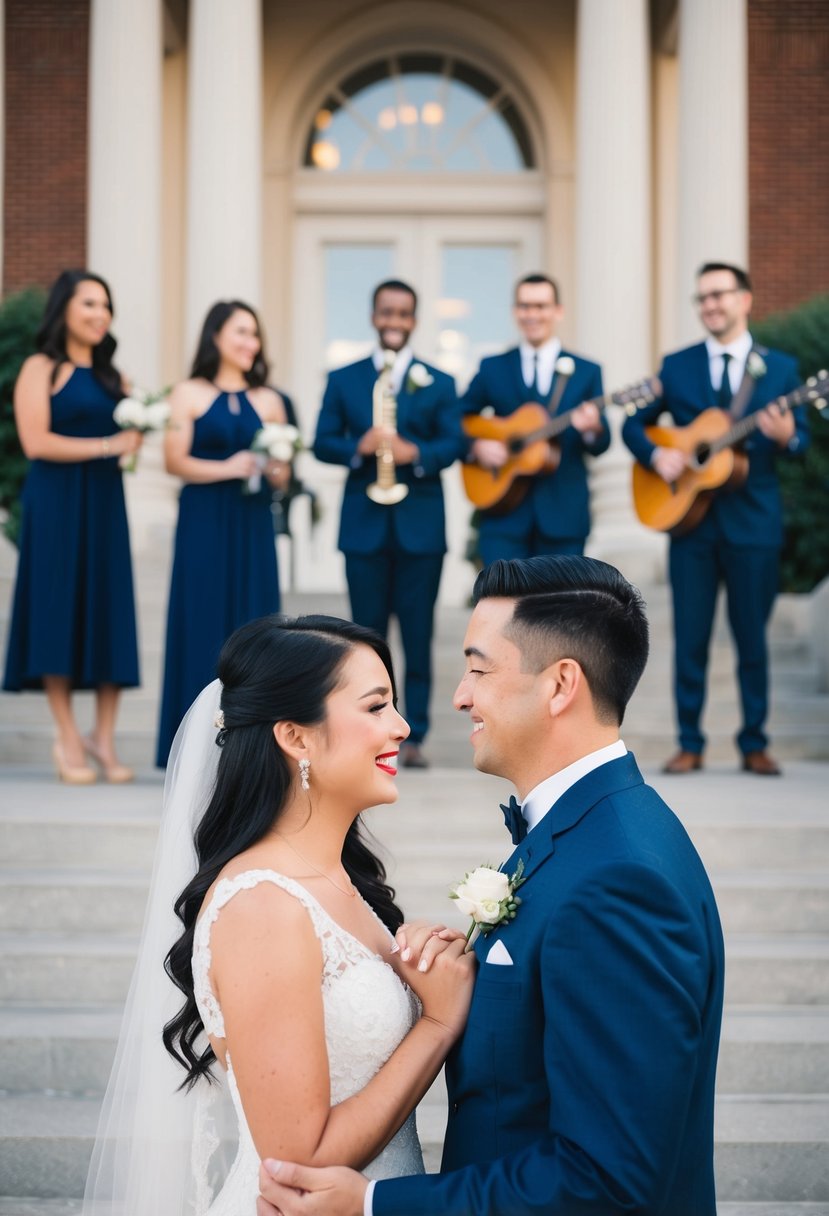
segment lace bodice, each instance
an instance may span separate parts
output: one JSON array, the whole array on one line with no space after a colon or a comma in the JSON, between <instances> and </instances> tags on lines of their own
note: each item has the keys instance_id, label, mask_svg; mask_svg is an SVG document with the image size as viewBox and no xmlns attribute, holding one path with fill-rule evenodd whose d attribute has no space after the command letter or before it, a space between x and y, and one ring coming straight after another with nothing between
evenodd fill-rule
<instances>
[{"instance_id":1,"label":"lace bodice","mask_svg":"<svg viewBox=\"0 0 829 1216\"><path fill-rule=\"evenodd\" d=\"M384 1064L419 1016L419 1005L413 993L405 987L389 965L336 923L300 883L271 870L252 870L220 881L195 927L192 961L195 998L206 1032L217 1038L225 1038L224 1019L209 979L211 960L210 933L222 909L239 891L251 889L262 882L271 882L297 899L308 913L323 954L322 993L332 1104L338 1104L361 1090ZM211 1216L254 1214L259 1159L249 1131L228 1052L227 1079L238 1121L239 1145L236 1158L219 1196L209 1208ZM422 1158L413 1114L377 1158L363 1171L366 1176L378 1178L423 1172ZM205 1174L213 1140L206 1125L197 1151L208 1155L193 1167ZM210 1196L206 1194L199 1211L207 1210Z\"/></svg>"}]
</instances>

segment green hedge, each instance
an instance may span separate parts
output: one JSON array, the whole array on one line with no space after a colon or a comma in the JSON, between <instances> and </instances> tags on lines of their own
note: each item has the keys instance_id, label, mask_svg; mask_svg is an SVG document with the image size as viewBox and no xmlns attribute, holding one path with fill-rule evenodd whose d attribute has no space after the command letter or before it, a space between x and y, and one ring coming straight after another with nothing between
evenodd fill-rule
<instances>
[{"instance_id":1,"label":"green hedge","mask_svg":"<svg viewBox=\"0 0 829 1216\"><path fill-rule=\"evenodd\" d=\"M35 336L44 308L45 294L41 289L31 288L8 296L0 304L0 513L3 531L13 542L17 542L20 524L20 494L27 467L27 463L18 441L13 412L13 389L22 363L35 349Z\"/></svg>"},{"instance_id":2,"label":"green hedge","mask_svg":"<svg viewBox=\"0 0 829 1216\"><path fill-rule=\"evenodd\" d=\"M781 566L781 586L784 591L809 592L829 574L829 407L821 413L808 406L812 444L802 459L782 459L778 461L786 524L786 534ZM790 353L798 360L801 376L804 381L820 370L829 370L829 294L822 294L785 313L772 315L751 325L752 335L762 344Z\"/></svg>"}]
</instances>

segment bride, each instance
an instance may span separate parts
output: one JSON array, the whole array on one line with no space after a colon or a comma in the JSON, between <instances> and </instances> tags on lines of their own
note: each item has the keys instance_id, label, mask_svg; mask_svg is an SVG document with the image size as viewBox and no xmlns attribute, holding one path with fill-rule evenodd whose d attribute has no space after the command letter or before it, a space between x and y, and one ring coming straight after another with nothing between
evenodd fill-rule
<instances>
[{"instance_id":1,"label":"bride","mask_svg":"<svg viewBox=\"0 0 829 1216\"><path fill-rule=\"evenodd\" d=\"M178 732L168 770L165 809L141 947L88 1178L84 1211L154 1216L159 1212L241 1216L255 1213L260 1158L273 1157L318 1165L345 1163L376 1179L424 1170L413 1114L463 1027L471 994L473 965L460 934L435 935L432 967L400 977L394 933L403 921L380 863L360 835L359 814L370 806L397 801L395 759L409 728L397 712L390 654L378 636L356 625L325 616L263 618L239 629L223 648L216 681L201 693ZM235 1157L227 1169L227 1115L235 1114Z\"/></svg>"}]
</instances>

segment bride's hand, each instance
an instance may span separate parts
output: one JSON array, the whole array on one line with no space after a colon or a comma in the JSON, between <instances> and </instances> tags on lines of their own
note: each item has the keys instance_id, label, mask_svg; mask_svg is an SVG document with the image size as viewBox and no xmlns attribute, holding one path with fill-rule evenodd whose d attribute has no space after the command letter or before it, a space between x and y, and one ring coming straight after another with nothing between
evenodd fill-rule
<instances>
[{"instance_id":1,"label":"bride's hand","mask_svg":"<svg viewBox=\"0 0 829 1216\"><path fill-rule=\"evenodd\" d=\"M398 929L395 940L401 963L417 967L422 971L428 971L437 955L447 948L450 943L457 940L466 940L465 934L459 930L449 928L442 924L429 924L424 920L404 924Z\"/></svg>"},{"instance_id":2,"label":"bride's hand","mask_svg":"<svg viewBox=\"0 0 829 1216\"><path fill-rule=\"evenodd\" d=\"M409 944L400 953L400 973L422 1002L423 1017L439 1024L455 1038L460 1035L465 1025L475 977L475 959L473 954L464 954L465 936L440 926L417 924L406 926L405 938ZM448 940L442 937L444 933L452 935Z\"/></svg>"}]
</instances>

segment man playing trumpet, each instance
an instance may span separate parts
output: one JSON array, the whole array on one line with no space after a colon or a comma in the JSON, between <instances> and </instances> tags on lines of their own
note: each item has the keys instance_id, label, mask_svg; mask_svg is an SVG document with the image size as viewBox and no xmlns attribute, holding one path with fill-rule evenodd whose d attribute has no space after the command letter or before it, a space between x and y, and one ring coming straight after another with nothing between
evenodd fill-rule
<instances>
[{"instance_id":1,"label":"man playing trumpet","mask_svg":"<svg viewBox=\"0 0 829 1216\"><path fill-rule=\"evenodd\" d=\"M554 473L535 476L522 500L509 510L482 512L480 528L480 553L485 566L497 559L523 558L547 554L582 554L590 529L589 496L584 454L601 455L610 445L610 433L602 412L589 401L602 395L602 375L600 365L563 351L555 332L564 314L556 282L543 274L527 275L516 284L513 308L514 318L522 336L519 346L483 360L461 403L467 416L489 409L498 417L507 417L528 401L540 403L556 415L580 406L560 439L561 459ZM488 468L501 468L510 456L505 444L493 438L474 438L466 458Z\"/></svg>"},{"instance_id":2,"label":"man playing trumpet","mask_svg":"<svg viewBox=\"0 0 829 1216\"><path fill-rule=\"evenodd\" d=\"M330 373L312 447L318 460L349 467L343 498L338 545L345 557L347 583L353 620L386 636L391 615L398 619L405 660L404 713L411 727L410 737L401 747L401 763L408 767L426 767L422 744L428 730L431 681L431 646L434 610L446 546L444 502L439 472L463 455L466 447L453 380L443 372L414 358L409 341L416 324L416 294L409 285L393 279L379 284L373 295L371 320L379 342L369 357Z\"/></svg>"}]
</instances>

